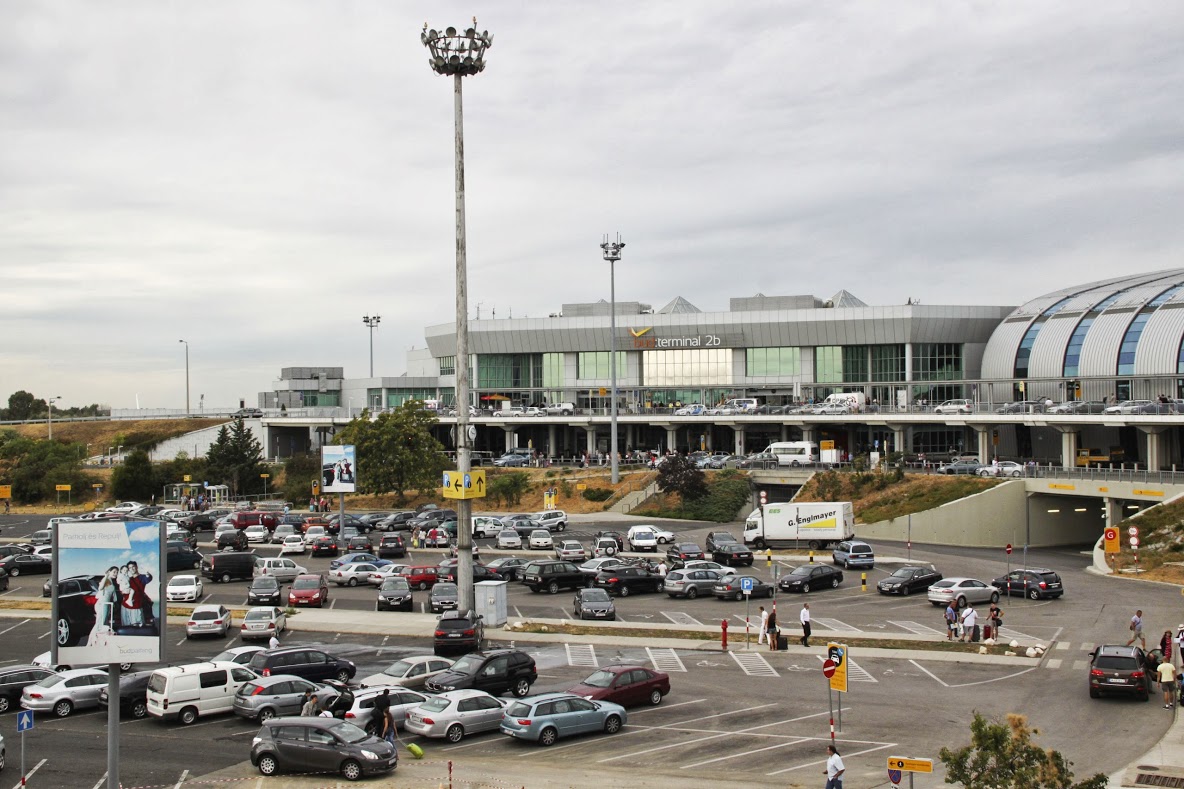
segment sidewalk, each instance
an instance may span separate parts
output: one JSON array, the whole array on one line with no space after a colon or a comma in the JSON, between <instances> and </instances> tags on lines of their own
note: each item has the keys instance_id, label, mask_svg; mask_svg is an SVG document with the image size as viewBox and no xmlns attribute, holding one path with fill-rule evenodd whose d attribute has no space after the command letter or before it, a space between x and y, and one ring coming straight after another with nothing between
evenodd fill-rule
<instances>
[{"instance_id":1,"label":"sidewalk","mask_svg":"<svg viewBox=\"0 0 1184 789\"><path fill-rule=\"evenodd\" d=\"M1174 721L1162 739L1145 754L1122 770L1110 775L1109 780L1110 787L1175 787L1184 786L1184 718L1179 714L1180 708L1178 704L1173 713ZM1153 692L1152 699L1147 704L1158 710L1156 703L1162 700L1161 695Z\"/></svg>"}]
</instances>

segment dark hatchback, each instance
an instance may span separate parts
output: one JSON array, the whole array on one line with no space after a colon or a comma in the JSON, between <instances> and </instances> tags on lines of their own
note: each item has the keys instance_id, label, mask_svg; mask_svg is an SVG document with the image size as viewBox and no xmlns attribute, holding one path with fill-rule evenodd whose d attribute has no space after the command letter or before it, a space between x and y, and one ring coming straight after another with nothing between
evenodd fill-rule
<instances>
[{"instance_id":1,"label":"dark hatchback","mask_svg":"<svg viewBox=\"0 0 1184 789\"><path fill-rule=\"evenodd\" d=\"M459 603L459 590L456 583L442 582L434 585L430 591L429 600L429 609L431 613L441 613L447 610L456 610Z\"/></svg>"},{"instance_id":2,"label":"dark hatchback","mask_svg":"<svg viewBox=\"0 0 1184 789\"><path fill-rule=\"evenodd\" d=\"M1048 568L1030 568L1013 571L1008 575L995 578L990 584L1009 596L1025 596L1032 600L1057 598L1065 594L1060 575Z\"/></svg>"},{"instance_id":3,"label":"dark hatchback","mask_svg":"<svg viewBox=\"0 0 1184 789\"><path fill-rule=\"evenodd\" d=\"M906 596L918 591L927 591L930 586L943 578L942 574L932 567L916 566L906 566L898 569L886 578L878 582L877 587L880 594L900 594Z\"/></svg>"},{"instance_id":4,"label":"dark hatchback","mask_svg":"<svg viewBox=\"0 0 1184 789\"><path fill-rule=\"evenodd\" d=\"M490 562L485 566L496 573L506 580L515 581L520 580L523 569L528 562L522 559L515 557L500 557Z\"/></svg>"},{"instance_id":5,"label":"dark hatchback","mask_svg":"<svg viewBox=\"0 0 1184 789\"><path fill-rule=\"evenodd\" d=\"M800 565L778 581L778 589L789 592L800 592L804 593L820 589L837 588L842 582L844 573L828 565L814 564Z\"/></svg>"},{"instance_id":6,"label":"dark hatchback","mask_svg":"<svg viewBox=\"0 0 1184 789\"><path fill-rule=\"evenodd\" d=\"M31 665L13 665L0 668L0 714L19 707L23 690L26 686L34 684L56 673L52 670Z\"/></svg>"},{"instance_id":7,"label":"dark hatchback","mask_svg":"<svg viewBox=\"0 0 1184 789\"><path fill-rule=\"evenodd\" d=\"M576 618L582 620L589 619L616 620L615 606L608 592L603 589L594 588L576 590L573 605L573 613Z\"/></svg>"},{"instance_id":8,"label":"dark hatchback","mask_svg":"<svg viewBox=\"0 0 1184 789\"><path fill-rule=\"evenodd\" d=\"M479 564L473 564L473 582L488 581L508 580L495 570L487 566ZM438 581L443 582L456 583L457 577L457 568L455 564L443 565L438 567Z\"/></svg>"},{"instance_id":9,"label":"dark hatchback","mask_svg":"<svg viewBox=\"0 0 1184 789\"><path fill-rule=\"evenodd\" d=\"M531 562L524 567L521 575L522 583L534 592L538 592L545 589L552 594L556 594L562 589L577 589L587 586L585 576L578 567L570 562L553 560Z\"/></svg>"},{"instance_id":10,"label":"dark hatchback","mask_svg":"<svg viewBox=\"0 0 1184 789\"><path fill-rule=\"evenodd\" d=\"M524 651L507 649L474 652L459 658L448 670L432 676L425 684L425 689L431 693L440 693L453 690L470 689L480 690L496 696L510 691L519 698L527 696L538 675L535 660Z\"/></svg>"},{"instance_id":11,"label":"dark hatchback","mask_svg":"<svg viewBox=\"0 0 1184 789\"><path fill-rule=\"evenodd\" d=\"M347 682L356 675L356 667L354 663L346 659L333 656L321 650L307 647L283 647L272 650L266 650L254 653L247 666L264 677L276 674L290 674L316 682L332 679L336 679L341 682Z\"/></svg>"},{"instance_id":12,"label":"dark hatchback","mask_svg":"<svg viewBox=\"0 0 1184 789\"><path fill-rule=\"evenodd\" d=\"M376 605L376 611L391 610L412 611L414 603L413 592L406 578L398 576L384 578L378 593Z\"/></svg>"},{"instance_id":13,"label":"dark hatchback","mask_svg":"<svg viewBox=\"0 0 1184 789\"><path fill-rule=\"evenodd\" d=\"M406 540L405 535L402 532L383 535L377 547L377 555L381 558L393 557L394 558L401 558L407 556Z\"/></svg>"},{"instance_id":14,"label":"dark hatchback","mask_svg":"<svg viewBox=\"0 0 1184 789\"><path fill-rule=\"evenodd\" d=\"M1098 698L1102 695L1117 694L1132 695L1142 701L1148 701L1151 687L1151 674L1154 670L1145 653L1140 649L1132 646L1104 645L1096 648L1091 654L1089 670L1089 694L1091 698Z\"/></svg>"},{"instance_id":15,"label":"dark hatchback","mask_svg":"<svg viewBox=\"0 0 1184 789\"><path fill-rule=\"evenodd\" d=\"M336 557L339 553L339 548L336 539L328 535L317 538L313 544L311 554L313 557L322 556L331 556Z\"/></svg>"},{"instance_id":16,"label":"dark hatchback","mask_svg":"<svg viewBox=\"0 0 1184 789\"><path fill-rule=\"evenodd\" d=\"M701 560L705 559L705 555L698 545L693 543L677 543L668 549L666 555L667 559L673 567L681 567L686 561L695 560Z\"/></svg>"},{"instance_id":17,"label":"dark hatchback","mask_svg":"<svg viewBox=\"0 0 1184 789\"><path fill-rule=\"evenodd\" d=\"M726 543L717 546L712 552L711 557L716 562L729 566L752 566L754 562L753 552L743 545L732 543Z\"/></svg>"},{"instance_id":18,"label":"dark hatchback","mask_svg":"<svg viewBox=\"0 0 1184 789\"><path fill-rule=\"evenodd\" d=\"M147 717L147 702L146 695L148 684L154 670L147 670L125 674L120 677L119 694L119 700L121 715L137 719ZM99 702L101 707L106 708L109 703L108 691L105 687L100 693Z\"/></svg>"},{"instance_id":19,"label":"dark hatchback","mask_svg":"<svg viewBox=\"0 0 1184 789\"><path fill-rule=\"evenodd\" d=\"M353 724L333 718L281 717L265 721L253 739L250 756L252 764L266 777L285 771L308 773L334 772L351 781L367 776L387 773L397 768L398 756L395 747L379 737L372 736Z\"/></svg>"},{"instance_id":20,"label":"dark hatchback","mask_svg":"<svg viewBox=\"0 0 1184 789\"><path fill-rule=\"evenodd\" d=\"M46 574L52 571L52 563L48 556L28 553L17 553L0 560L0 567L11 577L17 577L22 574Z\"/></svg>"},{"instance_id":21,"label":"dark hatchback","mask_svg":"<svg viewBox=\"0 0 1184 789\"><path fill-rule=\"evenodd\" d=\"M664 589L664 580L660 574L637 567L623 565L600 571L595 577L594 586L623 597L634 593L659 592Z\"/></svg>"},{"instance_id":22,"label":"dark hatchback","mask_svg":"<svg viewBox=\"0 0 1184 789\"><path fill-rule=\"evenodd\" d=\"M282 604L281 588L277 580L271 576L261 576L253 579L248 589L247 598L248 605L271 605L278 606Z\"/></svg>"},{"instance_id":23,"label":"dark hatchback","mask_svg":"<svg viewBox=\"0 0 1184 789\"><path fill-rule=\"evenodd\" d=\"M439 656L448 653L461 653L479 650L484 637L484 626L481 615L471 610L465 611L445 611L438 621L434 633L434 653Z\"/></svg>"}]
</instances>

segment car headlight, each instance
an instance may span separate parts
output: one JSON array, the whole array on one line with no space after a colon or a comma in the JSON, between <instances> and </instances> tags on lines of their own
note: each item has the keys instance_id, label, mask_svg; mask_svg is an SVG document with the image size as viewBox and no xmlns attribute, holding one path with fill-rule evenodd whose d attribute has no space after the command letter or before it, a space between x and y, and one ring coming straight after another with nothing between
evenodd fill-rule
<instances>
[{"instance_id":1,"label":"car headlight","mask_svg":"<svg viewBox=\"0 0 1184 789\"><path fill-rule=\"evenodd\" d=\"M377 760L379 758L377 754L373 752L368 750L363 749L359 751L365 758L373 760Z\"/></svg>"},{"instance_id":2,"label":"car headlight","mask_svg":"<svg viewBox=\"0 0 1184 789\"><path fill-rule=\"evenodd\" d=\"M257 736L252 738L252 746L256 745L262 742L262 738L261 738Z\"/></svg>"},{"instance_id":3,"label":"car headlight","mask_svg":"<svg viewBox=\"0 0 1184 789\"><path fill-rule=\"evenodd\" d=\"M445 691L452 691L456 689L456 687L454 686L442 686Z\"/></svg>"}]
</instances>

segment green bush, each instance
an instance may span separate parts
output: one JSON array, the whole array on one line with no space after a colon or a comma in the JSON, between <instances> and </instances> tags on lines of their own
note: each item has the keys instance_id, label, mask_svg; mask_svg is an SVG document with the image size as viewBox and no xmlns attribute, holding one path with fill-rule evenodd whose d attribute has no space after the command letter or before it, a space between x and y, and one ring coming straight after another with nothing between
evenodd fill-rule
<instances>
[{"instance_id":1,"label":"green bush","mask_svg":"<svg viewBox=\"0 0 1184 789\"><path fill-rule=\"evenodd\" d=\"M746 478L739 474L725 474L721 473L708 483L706 495L691 501L683 501L681 508L673 509L662 506L637 510L634 514L646 517L662 517L678 519L699 520L726 523L734 520L738 511L749 501L750 495L749 485Z\"/></svg>"},{"instance_id":2,"label":"green bush","mask_svg":"<svg viewBox=\"0 0 1184 789\"><path fill-rule=\"evenodd\" d=\"M597 502L606 501L613 496L613 490L605 488L588 488L582 492L582 497L590 501Z\"/></svg>"}]
</instances>

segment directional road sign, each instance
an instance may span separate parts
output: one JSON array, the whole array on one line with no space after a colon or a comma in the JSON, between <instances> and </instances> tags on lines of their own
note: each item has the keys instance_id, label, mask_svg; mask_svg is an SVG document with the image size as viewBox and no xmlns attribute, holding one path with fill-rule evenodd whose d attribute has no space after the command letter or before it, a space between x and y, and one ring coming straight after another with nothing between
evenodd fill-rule
<instances>
[{"instance_id":1,"label":"directional road sign","mask_svg":"<svg viewBox=\"0 0 1184 789\"><path fill-rule=\"evenodd\" d=\"M902 757L890 756L887 761L888 770L898 770L903 772L924 773L932 773L933 764L931 759L918 759Z\"/></svg>"},{"instance_id":2,"label":"directional road sign","mask_svg":"<svg viewBox=\"0 0 1184 789\"><path fill-rule=\"evenodd\" d=\"M486 496L486 479L484 470L472 470L463 474L457 471L443 471L442 490L444 498L455 499L464 499L481 498Z\"/></svg>"},{"instance_id":3,"label":"directional road sign","mask_svg":"<svg viewBox=\"0 0 1184 789\"><path fill-rule=\"evenodd\" d=\"M740 579L741 592L745 595L750 595L753 590L753 584L754 578L746 576Z\"/></svg>"},{"instance_id":4,"label":"directional road sign","mask_svg":"<svg viewBox=\"0 0 1184 789\"><path fill-rule=\"evenodd\" d=\"M829 677L830 689L839 692L848 692L848 647L844 644L829 641L827 649L828 660L835 665L835 671Z\"/></svg>"},{"instance_id":5,"label":"directional road sign","mask_svg":"<svg viewBox=\"0 0 1184 789\"><path fill-rule=\"evenodd\" d=\"M1112 526L1104 528L1104 552L1108 554L1121 552L1121 543L1118 529Z\"/></svg>"},{"instance_id":6,"label":"directional road sign","mask_svg":"<svg viewBox=\"0 0 1184 789\"><path fill-rule=\"evenodd\" d=\"M33 730L34 726L34 715L32 710L19 711L17 717L17 725L16 729L19 734L27 731Z\"/></svg>"}]
</instances>

